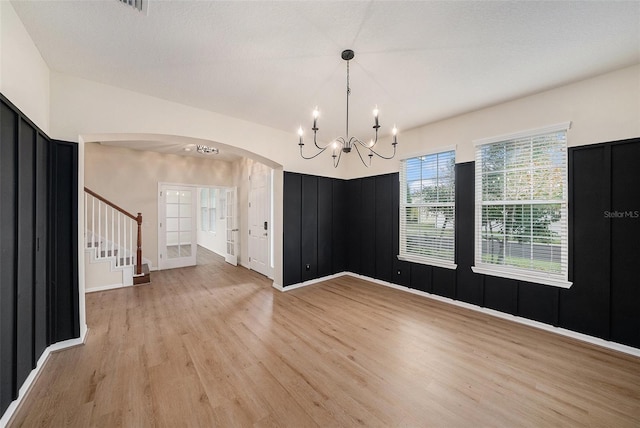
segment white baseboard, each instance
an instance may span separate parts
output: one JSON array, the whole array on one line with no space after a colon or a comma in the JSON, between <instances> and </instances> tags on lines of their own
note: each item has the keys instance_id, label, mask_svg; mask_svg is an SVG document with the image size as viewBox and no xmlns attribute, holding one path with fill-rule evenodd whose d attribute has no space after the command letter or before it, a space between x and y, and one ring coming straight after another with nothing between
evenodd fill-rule
<instances>
[{"instance_id":1,"label":"white baseboard","mask_svg":"<svg viewBox=\"0 0 640 428\"><path fill-rule=\"evenodd\" d=\"M349 272L339 272L341 273L334 274L319 278L291 285L284 287L281 285L273 282L272 286L278 290L282 292L287 292L296 289L319 283L325 281L337 278L346 275L354 275Z\"/></svg>"},{"instance_id":2,"label":"white baseboard","mask_svg":"<svg viewBox=\"0 0 640 428\"><path fill-rule=\"evenodd\" d=\"M343 272L338 274L328 276L285 287L274 283L272 287L284 292L314 284L345 275L347 275L380 285L407 292L441 302L471 310L536 328L595 345L627 354L640 357L640 349L577 332L521 317L476 305L461 301L448 298L373 278L349 272Z\"/></svg>"},{"instance_id":3,"label":"white baseboard","mask_svg":"<svg viewBox=\"0 0 640 428\"><path fill-rule=\"evenodd\" d=\"M20 388L18 398L11 403L0 419L0 427L4 427L8 425L11 420L28 394L36 380L37 380L47 362L49 357L52 353L67 349L84 344L89 330L85 324L81 329L81 335L80 337L56 343L47 347L40 357L37 363L36 368L32 370Z\"/></svg>"},{"instance_id":4,"label":"white baseboard","mask_svg":"<svg viewBox=\"0 0 640 428\"><path fill-rule=\"evenodd\" d=\"M115 284L107 285L96 287L85 289L85 294L90 294L88 293L103 291L121 288L127 287L131 287L133 285L124 285L120 283L121 284Z\"/></svg>"}]
</instances>

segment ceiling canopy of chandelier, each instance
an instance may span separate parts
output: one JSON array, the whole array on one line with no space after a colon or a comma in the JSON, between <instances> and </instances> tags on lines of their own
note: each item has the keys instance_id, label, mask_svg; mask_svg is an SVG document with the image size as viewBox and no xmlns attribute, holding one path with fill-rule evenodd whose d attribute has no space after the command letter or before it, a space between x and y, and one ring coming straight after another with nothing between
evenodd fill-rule
<instances>
[{"instance_id":1,"label":"ceiling canopy of chandelier","mask_svg":"<svg viewBox=\"0 0 640 428\"><path fill-rule=\"evenodd\" d=\"M340 136L323 146L319 145L317 141L317 137L319 112L317 106L313 112L313 142L318 152L310 156L305 156L303 152L303 136L304 132L301 125L298 130L300 153L301 157L305 159L312 159L318 156L326 150L331 148L334 168L338 166L342 153L350 153L354 147L362 163L367 167L371 166L371 161L374 155L383 159L391 159L396 155L397 137L397 128L394 126L392 130L392 141L393 153L389 156L385 156L379 153L374 149L378 141L379 119L377 106L373 109L375 137L366 143L354 136L350 136L349 131L349 98L351 93L349 81L350 76L349 71L349 61L353 59L355 55L353 50L347 49L342 52L341 56L346 62L346 132L344 137ZM364 159L368 156L368 162Z\"/></svg>"}]
</instances>

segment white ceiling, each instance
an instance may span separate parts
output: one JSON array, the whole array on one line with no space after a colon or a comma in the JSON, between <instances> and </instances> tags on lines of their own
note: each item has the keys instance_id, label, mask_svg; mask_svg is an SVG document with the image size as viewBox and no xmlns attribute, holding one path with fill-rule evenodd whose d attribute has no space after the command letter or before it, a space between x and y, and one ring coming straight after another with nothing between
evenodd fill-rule
<instances>
[{"instance_id":1,"label":"white ceiling","mask_svg":"<svg viewBox=\"0 0 640 428\"><path fill-rule=\"evenodd\" d=\"M147 16L116 1L16 1L12 3L49 67L53 70L109 84L292 132L301 124L310 129L313 106L321 108L320 133L326 140L344 134L345 96L345 62L339 57L342 50L350 47L357 54L351 64L351 130L368 140L372 124L371 109L378 104L383 134L388 134L394 123L403 130L634 64L640 63L640 1L490 1L385 1L151 1Z\"/></svg>"}]
</instances>

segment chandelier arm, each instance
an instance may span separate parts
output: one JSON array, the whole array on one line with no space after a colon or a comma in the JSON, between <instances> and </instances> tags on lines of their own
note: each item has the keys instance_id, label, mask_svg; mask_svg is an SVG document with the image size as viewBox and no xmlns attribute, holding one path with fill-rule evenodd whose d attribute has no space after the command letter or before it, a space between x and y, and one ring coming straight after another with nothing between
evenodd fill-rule
<instances>
[{"instance_id":1,"label":"chandelier arm","mask_svg":"<svg viewBox=\"0 0 640 428\"><path fill-rule=\"evenodd\" d=\"M328 143L324 148L319 146L316 139L316 132L318 131L314 131L314 136L313 141L314 139L314 145L320 150L324 150L332 143Z\"/></svg>"},{"instance_id":2,"label":"chandelier arm","mask_svg":"<svg viewBox=\"0 0 640 428\"><path fill-rule=\"evenodd\" d=\"M374 154L380 158L387 160L393 159L395 157L396 151L396 144L392 144L393 146L393 154L389 156L385 156L380 154L374 150L373 150L372 146L371 148L367 148L371 151L370 152Z\"/></svg>"},{"instance_id":3,"label":"chandelier arm","mask_svg":"<svg viewBox=\"0 0 640 428\"><path fill-rule=\"evenodd\" d=\"M328 145L323 148L320 148L320 151L314 155L313 155L309 157L304 156L302 146L304 145L299 145L300 147L300 154L303 159L308 160L316 158L318 156L324 152L328 147Z\"/></svg>"},{"instance_id":4,"label":"chandelier arm","mask_svg":"<svg viewBox=\"0 0 640 428\"><path fill-rule=\"evenodd\" d=\"M340 150L338 155L333 155L334 168L337 168L339 164L341 158L342 152L342 150Z\"/></svg>"},{"instance_id":5,"label":"chandelier arm","mask_svg":"<svg viewBox=\"0 0 640 428\"><path fill-rule=\"evenodd\" d=\"M364 166L368 168L369 166L364 160L358 148L358 145L353 145L353 146L356 150L360 159ZM360 141L358 140L357 140L358 142ZM361 141L360 143L362 144Z\"/></svg>"}]
</instances>

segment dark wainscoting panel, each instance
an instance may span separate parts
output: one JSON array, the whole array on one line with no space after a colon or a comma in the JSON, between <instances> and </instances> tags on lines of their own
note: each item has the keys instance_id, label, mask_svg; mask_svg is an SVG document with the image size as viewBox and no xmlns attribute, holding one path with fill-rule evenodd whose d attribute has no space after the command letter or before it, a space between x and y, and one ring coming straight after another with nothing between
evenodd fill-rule
<instances>
[{"instance_id":1,"label":"dark wainscoting panel","mask_svg":"<svg viewBox=\"0 0 640 428\"><path fill-rule=\"evenodd\" d=\"M403 286L407 287L411 287L412 269L412 263L404 261L398 260L397 261L397 257L394 261L393 270L393 283Z\"/></svg>"},{"instance_id":2,"label":"dark wainscoting panel","mask_svg":"<svg viewBox=\"0 0 640 428\"><path fill-rule=\"evenodd\" d=\"M74 338L80 335L79 315L78 276L78 259L74 256L78 251L78 237L77 233L78 217L77 195L78 181L78 151L77 144L59 141L52 141L51 149L53 153L51 157L52 172L51 187L53 205L50 226L53 236L50 241L51 254L53 263L56 267L55 273L51 275L51 308L53 325L51 339L52 343Z\"/></svg>"},{"instance_id":3,"label":"dark wainscoting panel","mask_svg":"<svg viewBox=\"0 0 640 428\"><path fill-rule=\"evenodd\" d=\"M456 190L455 200L456 204L456 223L455 244L457 269L456 270L457 279L456 286L456 299L480 306L484 306L484 296L483 281L481 275L474 274L470 267L474 265L474 252L475 244L474 240L475 230L475 199L474 192L467 191L475 187L475 162L455 164Z\"/></svg>"},{"instance_id":4,"label":"dark wainscoting panel","mask_svg":"<svg viewBox=\"0 0 640 428\"><path fill-rule=\"evenodd\" d=\"M346 202L347 212L346 216L347 230L347 270L353 273L362 274L361 263L362 252L361 251L361 238L362 222L360 217L362 213L362 179L350 180L346 182Z\"/></svg>"},{"instance_id":5,"label":"dark wainscoting panel","mask_svg":"<svg viewBox=\"0 0 640 428\"><path fill-rule=\"evenodd\" d=\"M333 240L332 251L332 273L340 273L347 270L347 229L351 226L346 224L347 213L346 192L346 183L344 180L332 179L332 233Z\"/></svg>"},{"instance_id":6,"label":"dark wainscoting panel","mask_svg":"<svg viewBox=\"0 0 640 428\"><path fill-rule=\"evenodd\" d=\"M301 238L302 276L302 281L318 278L318 176L303 175L302 178L302 230Z\"/></svg>"},{"instance_id":7,"label":"dark wainscoting panel","mask_svg":"<svg viewBox=\"0 0 640 428\"><path fill-rule=\"evenodd\" d=\"M77 192L78 154L77 144L52 141L9 101L0 94L0 367L0 414L4 413L11 402L17 398L19 390L48 345L54 342L79 337L77 230L78 220ZM70 300L59 306L55 296L68 295ZM59 147L63 147L60 159L56 156ZM59 182L61 187L54 187L53 182ZM56 273L65 273L61 278ZM56 159L65 160L59 164Z\"/></svg>"},{"instance_id":8,"label":"dark wainscoting panel","mask_svg":"<svg viewBox=\"0 0 640 428\"><path fill-rule=\"evenodd\" d=\"M411 277L410 286L411 288L429 293L433 293L433 267L428 265L421 264L415 263L410 263L411 267Z\"/></svg>"},{"instance_id":9,"label":"dark wainscoting panel","mask_svg":"<svg viewBox=\"0 0 640 428\"><path fill-rule=\"evenodd\" d=\"M36 189L35 208L36 222L35 263L34 314L34 329L35 333L34 348L35 357L41 355L50 343L48 327L49 312L48 297L48 266L47 262L48 248L48 215L49 211L48 200L48 152L50 143L40 133L37 138L36 153Z\"/></svg>"},{"instance_id":10,"label":"dark wainscoting panel","mask_svg":"<svg viewBox=\"0 0 640 428\"><path fill-rule=\"evenodd\" d=\"M283 198L284 202L283 213L283 286L295 284L302 282L301 240L302 232L302 175L288 172L284 172L283 183Z\"/></svg>"},{"instance_id":11,"label":"dark wainscoting panel","mask_svg":"<svg viewBox=\"0 0 640 428\"><path fill-rule=\"evenodd\" d=\"M398 183L393 178L398 176L394 174L388 174L375 177L375 277L388 282L393 282L394 277L393 270L394 264L397 254L393 252L394 249L393 240L394 235L393 231L398 229L397 224L394 224L394 206L397 206L392 199L393 195L392 187L398 187Z\"/></svg>"},{"instance_id":12,"label":"dark wainscoting panel","mask_svg":"<svg viewBox=\"0 0 640 428\"><path fill-rule=\"evenodd\" d=\"M359 221L361 224L360 236L361 274L372 278L376 278L376 238L377 234L376 223L376 177L368 177L361 179L361 189L362 193L361 206L359 217Z\"/></svg>"},{"instance_id":13,"label":"dark wainscoting panel","mask_svg":"<svg viewBox=\"0 0 640 428\"><path fill-rule=\"evenodd\" d=\"M318 242L317 247L317 262L318 266L317 273L317 277L323 277L333 274L333 269L332 265L333 259L333 235L332 231L333 223L333 190L332 179L324 177L319 177L318 182L317 205L318 217L317 238Z\"/></svg>"},{"instance_id":14,"label":"dark wainscoting panel","mask_svg":"<svg viewBox=\"0 0 640 428\"><path fill-rule=\"evenodd\" d=\"M612 144L611 149L611 203L610 207L611 243L611 340L633 346L640 347L640 185L640 141Z\"/></svg>"},{"instance_id":15,"label":"dark wainscoting panel","mask_svg":"<svg viewBox=\"0 0 640 428\"><path fill-rule=\"evenodd\" d=\"M552 325L558 326L558 308L560 289L556 287L552 287L539 284L524 282L520 282L519 286L518 301L518 315L522 317Z\"/></svg>"},{"instance_id":16,"label":"dark wainscoting panel","mask_svg":"<svg viewBox=\"0 0 640 428\"><path fill-rule=\"evenodd\" d=\"M518 291L518 282L514 280L510 279L485 275L484 282L484 292L485 290L484 300L485 306L492 309L511 314L517 315Z\"/></svg>"},{"instance_id":17,"label":"dark wainscoting panel","mask_svg":"<svg viewBox=\"0 0 640 428\"><path fill-rule=\"evenodd\" d=\"M444 297L455 298L456 294L456 272L455 270L434 266L432 275L433 281L433 293Z\"/></svg>"},{"instance_id":18,"label":"dark wainscoting panel","mask_svg":"<svg viewBox=\"0 0 640 428\"><path fill-rule=\"evenodd\" d=\"M570 230L572 231L569 250L570 258L570 279L574 282L570 289L560 291L559 325L564 328L602 338L609 339L610 297L610 232L609 221L604 217L604 212L609 209L610 169L610 149L603 144L579 150L569 149L570 211Z\"/></svg>"},{"instance_id":19,"label":"dark wainscoting panel","mask_svg":"<svg viewBox=\"0 0 640 428\"><path fill-rule=\"evenodd\" d=\"M18 248L17 271L17 304L16 308L17 316L16 322L17 326L17 384L21 385L34 367L33 309L34 305L34 259L35 199L35 156L36 130L25 121L21 120L19 126L18 175Z\"/></svg>"},{"instance_id":20,"label":"dark wainscoting panel","mask_svg":"<svg viewBox=\"0 0 640 428\"><path fill-rule=\"evenodd\" d=\"M15 316L16 286L17 232L17 168L18 114L5 104L0 102L0 196L2 201L0 205L0 415L4 412L11 402L17 397L16 374L16 348L15 344L16 332Z\"/></svg>"}]
</instances>

